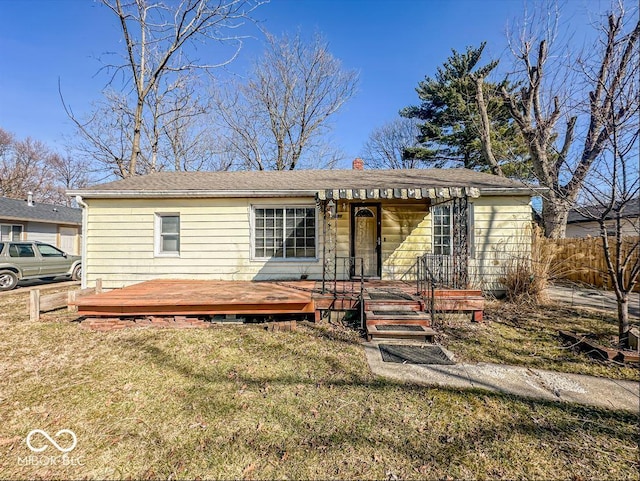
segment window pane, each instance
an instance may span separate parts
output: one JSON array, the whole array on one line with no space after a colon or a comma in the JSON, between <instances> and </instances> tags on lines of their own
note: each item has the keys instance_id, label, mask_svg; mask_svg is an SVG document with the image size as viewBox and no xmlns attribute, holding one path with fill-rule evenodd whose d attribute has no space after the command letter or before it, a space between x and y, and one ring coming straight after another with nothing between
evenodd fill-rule
<instances>
[{"instance_id":1,"label":"window pane","mask_svg":"<svg viewBox=\"0 0 640 481\"><path fill-rule=\"evenodd\" d=\"M10 246L9 253L11 257L35 257L35 253L32 246L28 244L14 244Z\"/></svg>"},{"instance_id":2,"label":"window pane","mask_svg":"<svg viewBox=\"0 0 640 481\"><path fill-rule=\"evenodd\" d=\"M13 225L12 228L12 236L11 240L16 241L20 241L22 236L22 230L24 228L20 225Z\"/></svg>"},{"instance_id":3,"label":"window pane","mask_svg":"<svg viewBox=\"0 0 640 481\"><path fill-rule=\"evenodd\" d=\"M450 205L434 206L432 213L433 233L433 251L435 254L446 255L450 255L451 235L451 209Z\"/></svg>"},{"instance_id":4,"label":"window pane","mask_svg":"<svg viewBox=\"0 0 640 481\"><path fill-rule=\"evenodd\" d=\"M254 210L255 225L254 234L254 250L256 257L295 258L315 257L315 208L297 207L258 209ZM262 246L267 247L262 250Z\"/></svg>"},{"instance_id":5,"label":"window pane","mask_svg":"<svg viewBox=\"0 0 640 481\"><path fill-rule=\"evenodd\" d=\"M162 216L162 233L177 234L179 233L179 216Z\"/></svg>"},{"instance_id":6,"label":"window pane","mask_svg":"<svg viewBox=\"0 0 640 481\"><path fill-rule=\"evenodd\" d=\"M37 245L37 248L42 256L45 257L63 257L63 253L59 250L49 245Z\"/></svg>"},{"instance_id":7,"label":"window pane","mask_svg":"<svg viewBox=\"0 0 640 481\"><path fill-rule=\"evenodd\" d=\"M179 238L176 236L172 236L168 235L163 237L162 242L162 252L179 252Z\"/></svg>"},{"instance_id":8,"label":"window pane","mask_svg":"<svg viewBox=\"0 0 640 481\"><path fill-rule=\"evenodd\" d=\"M159 230L160 228L159 237L159 249L160 253L170 253L177 254L180 250L180 215L160 215L159 218L160 223Z\"/></svg>"}]
</instances>

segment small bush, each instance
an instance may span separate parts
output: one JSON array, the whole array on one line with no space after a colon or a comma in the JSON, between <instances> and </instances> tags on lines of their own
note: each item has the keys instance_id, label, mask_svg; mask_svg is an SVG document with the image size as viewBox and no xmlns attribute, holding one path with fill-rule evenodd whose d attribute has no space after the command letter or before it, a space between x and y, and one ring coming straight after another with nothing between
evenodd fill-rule
<instances>
[{"instance_id":1,"label":"small bush","mask_svg":"<svg viewBox=\"0 0 640 481\"><path fill-rule=\"evenodd\" d=\"M538 303L545 299L545 291L548 285L552 272L555 268L554 262L559 248L543 236L540 229L536 227L525 232L519 240L523 243L530 241L531 248L528 256L521 253L507 257L505 264L505 274L500 280L506 290L506 297L512 301L527 301Z\"/></svg>"}]
</instances>

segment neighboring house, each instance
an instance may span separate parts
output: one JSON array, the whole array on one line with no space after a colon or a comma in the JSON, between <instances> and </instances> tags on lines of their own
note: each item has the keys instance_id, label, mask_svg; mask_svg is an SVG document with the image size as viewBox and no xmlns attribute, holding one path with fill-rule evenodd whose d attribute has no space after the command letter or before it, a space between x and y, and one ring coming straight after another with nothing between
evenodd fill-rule
<instances>
[{"instance_id":1,"label":"neighboring house","mask_svg":"<svg viewBox=\"0 0 640 481\"><path fill-rule=\"evenodd\" d=\"M587 206L573 209L569 212L567 221L566 234L566 238L595 237L600 237L600 227L598 221L593 219L599 217L602 210L602 206ZM626 205L621 216L622 220L621 224L623 236L640 236L640 199L630 202ZM612 215L608 215L605 223L609 235L615 235L615 222Z\"/></svg>"},{"instance_id":2,"label":"neighboring house","mask_svg":"<svg viewBox=\"0 0 640 481\"><path fill-rule=\"evenodd\" d=\"M39 203L34 203L30 194L28 200L20 200L0 197L0 241L28 241L39 241L51 244L70 254L80 255L81 246L82 209L64 206Z\"/></svg>"},{"instance_id":3,"label":"neighboring house","mask_svg":"<svg viewBox=\"0 0 640 481\"><path fill-rule=\"evenodd\" d=\"M85 209L83 285L91 285L100 277L105 288L116 288L156 278L240 280L310 279L331 281L356 277L415 280L417 257L428 253L431 269L464 279L465 283L488 289L500 289L499 279L504 273L504 260L514 255L529 256L532 212L530 201L534 191L517 181L463 169L399 170L364 170L354 161L354 170L323 170L219 172L164 172L130 178L71 192Z\"/></svg>"}]
</instances>

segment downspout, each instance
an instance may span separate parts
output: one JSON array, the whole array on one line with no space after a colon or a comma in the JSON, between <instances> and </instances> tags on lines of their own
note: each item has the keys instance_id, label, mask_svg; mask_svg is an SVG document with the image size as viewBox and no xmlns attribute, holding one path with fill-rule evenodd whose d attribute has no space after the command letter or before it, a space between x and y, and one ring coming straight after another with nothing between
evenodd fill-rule
<instances>
[{"instance_id":1,"label":"downspout","mask_svg":"<svg viewBox=\"0 0 640 481\"><path fill-rule=\"evenodd\" d=\"M81 284L81 288L84 289L87 287L87 271L86 267L87 253L87 238L86 234L87 232L88 206L82 199L81 195L76 195L75 199L77 203L82 209L82 234L81 245L82 267Z\"/></svg>"}]
</instances>

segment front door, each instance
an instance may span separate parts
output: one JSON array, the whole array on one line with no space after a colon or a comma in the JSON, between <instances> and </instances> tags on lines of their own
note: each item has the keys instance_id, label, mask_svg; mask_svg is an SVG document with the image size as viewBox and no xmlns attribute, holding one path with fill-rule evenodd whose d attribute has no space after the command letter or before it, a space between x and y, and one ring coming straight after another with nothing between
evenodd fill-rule
<instances>
[{"instance_id":1,"label":"front door","mask_svg":"<svg viewBox=\"0 0 640 481\"><path fill-rule=\"evenodd\" d=\"M351 209L351 256L355 258L355 263L352 270L352 276L360 276L361 271L364 277L380 277L380 248L381 244L380 231L380 204L366 203L361 204L352 204Z\"/></svg>"}]
</instances>

